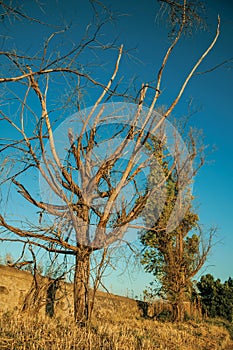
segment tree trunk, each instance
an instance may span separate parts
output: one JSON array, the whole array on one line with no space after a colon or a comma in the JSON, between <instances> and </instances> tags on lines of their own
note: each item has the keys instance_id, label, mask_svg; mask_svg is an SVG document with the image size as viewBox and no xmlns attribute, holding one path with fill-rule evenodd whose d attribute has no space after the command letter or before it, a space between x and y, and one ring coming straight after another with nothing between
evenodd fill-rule
<instances>
[{"instance_id":1,"label":"tree trunk","mask_svg":"<svg viewBox=\"0 0 233 350\"><path fill-rule=\"evenodd\" d=\"M179 301L179 300L173 304L173 322L183 322L184 318L184 308L183 301Z\"/></svg>"},{"instance_id":2,"label":"tree trunk","mask_svg":"<svg viewBox=\"0 0 233 350\"><path fill-rule=\"evenodd\" d=\"M184 318L184 293L183 289L182 289L177 292L177 294L176 299L173 304L172 306L173 310L173 322L183 322Z\"/></svg>"},{"instance_id":3,"label":"tree trunk","mask_svg":"<svg viewBox=\"0 0 233 350\"><path fill-rule=\"evenodd\" d=\"M90 266L90 250L84 249L77 253L76 256L75 274L74 279L74 313L75 321L80 324L84 325L87 323L89 316L89 288Z\"/></svg>"}]
</instances>

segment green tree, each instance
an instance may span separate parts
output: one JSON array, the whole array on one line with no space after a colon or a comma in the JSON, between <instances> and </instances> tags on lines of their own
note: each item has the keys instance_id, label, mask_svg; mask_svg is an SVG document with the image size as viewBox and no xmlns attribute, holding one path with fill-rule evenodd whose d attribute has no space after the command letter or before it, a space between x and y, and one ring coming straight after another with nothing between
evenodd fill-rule
<instances>
[{"instance_id":1,"label":"green tree","mask_svg":"<svg viewBox=\"0 0 233 350\"><path fill-rule=\"evenodd\" d=\"M203 313L212 318L217 317L221 317L231 322L232 322L233 318L233 281L231 277L222 284L219 278L215 280L211 273L201 277L200 281L196 284L199 291L199 296L200 294Z\"/></svg>"},{"instance_id":2,"label":"green tree","mask_svg":"<svg viewBox=\"0 0 233 350\"><path fill-rule=\"evenodd\" d=\"M144 245L143 256L141 261L146 271L153 274L160 285L159 289L159 294L171 302L173 309L173 321L179 321L183 320L184 316L183 306L185 301L190 301L192 288L192 279L203 265L211 246L212 232L210 234L206 245L203 244L203 238L198 225L199 218L190 204L184 216L174 230L168 225L175 207L179 201L187 201L191 198L188 191L186 195L182 194L183 198L180 198L180 179L179 166L173 167L174 162L171 162L171 154L167 151L166 142L162 144L153 139L149 148L159 163L165 175L164 182L164 187L166 194L164 205L158 219L155 221L155 212L160 211L159 195L150 198L147 202L143 215L145 227L150 228L142 233L141 242ZM158 182L161 178L156 166L152 162L150 171L149 182L150 187L158 187ZM189 148L189 156L193 163L198 154L192 133L190 133L189 138L192 144ZM190 183L197 170L204 162L204 158L201 157L196 169L186 173L186 182ZM175 164L179 163L181 155L178 151L175 156ZM158 286L155 291L151 293L158 292Z\"/></svg>"}]
</instances>

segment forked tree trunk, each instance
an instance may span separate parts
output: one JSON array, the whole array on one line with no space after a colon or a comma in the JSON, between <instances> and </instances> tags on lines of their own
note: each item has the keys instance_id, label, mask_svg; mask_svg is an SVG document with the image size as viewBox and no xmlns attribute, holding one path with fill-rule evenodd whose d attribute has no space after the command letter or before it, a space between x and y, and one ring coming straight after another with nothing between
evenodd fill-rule
<instances>
[{"instance_id":1,"label":"forked tree trunk","mask_svg":"<svg viewBox=\"0 0 233 350\"><path fill-rule=\"evenodd\" d=\"M89 288L90 266L90 251L85 248L79 252L76 256L76 260L74 280L74 313L75 321L80 324L84 325L87 323L89 316Z\"/></svg>"}]
</instances>

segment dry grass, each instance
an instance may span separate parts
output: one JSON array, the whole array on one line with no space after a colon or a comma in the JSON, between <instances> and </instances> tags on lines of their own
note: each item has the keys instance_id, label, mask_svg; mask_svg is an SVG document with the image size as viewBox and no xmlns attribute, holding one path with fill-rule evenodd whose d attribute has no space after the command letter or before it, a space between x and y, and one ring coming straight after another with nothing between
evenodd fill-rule
<instances>
[{"instance_id":1,"label":"dry grass","mask_svg":"<svg viewBox=\"0 0 233 350\"><path fill-rule=\"evenodd\" d=\"M189 322L181 324L162 323L154 320L136 319L124 319L123 314L121 319L103 319L101 320L93 319L92 325L88 328L81 328L75 325L71 319L47 319L41 320L24 315L10 313L6 313L2 315L0 323L0 349L13 350L85 350L128 350L132 349L141 350L165 349L170 350L207 350L224 349L229 339L229 335L225 329L210 324Z\"/></svg>"},{"instance_id":2,"label":"dry grass","mask_svg":"<svg viewBox=\"0 0 233 350\"><path fill-rule=\"evenodd\" d=\"M143 313L141 307L137 301L127 298L101 292L97 293L91 326L86 328L78 327L68 313L72 313L72 308L63 307L72 304L72 285L66 285L69 296L60 300L65 305L59 304L55 306L55 318L42 318L45 313L45 304L35 317L20 313L23 297L31 285L32 276L28 273L7 267L0 267L0 272L2 291L0 295L0 350L127 350L154 350L158 349L169 350L210 350L233 349L230 345L226 346L230 339L229 334L220 321L218 325L206 322L190 321L179 324L174 324L167 322L160 322L155 319L146 319L142 317ZM63 294L64 285L60 291L58 297Z\"/></svg>"}]
</instances>

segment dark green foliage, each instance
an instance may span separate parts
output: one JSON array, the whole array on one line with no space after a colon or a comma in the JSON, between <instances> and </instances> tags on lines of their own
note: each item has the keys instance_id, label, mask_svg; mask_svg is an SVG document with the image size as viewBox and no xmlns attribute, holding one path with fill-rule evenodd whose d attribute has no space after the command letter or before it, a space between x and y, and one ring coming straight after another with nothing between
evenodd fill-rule
<instances>
[{"instance_id":1,"label":"dark green foliage","mask_svg":"<svg viewBox=\"0 0 233 350\"><path fill-rule=\"evenodd\" d=\"M233 280L230 276L229 279L222 284L219 278L215 280L211 273L201 277L201 280L197 284L201 300L203 311L208 316L213 318L216 317L221 317L231 322L233 321Z\"/></svg>"}]
</instances>

